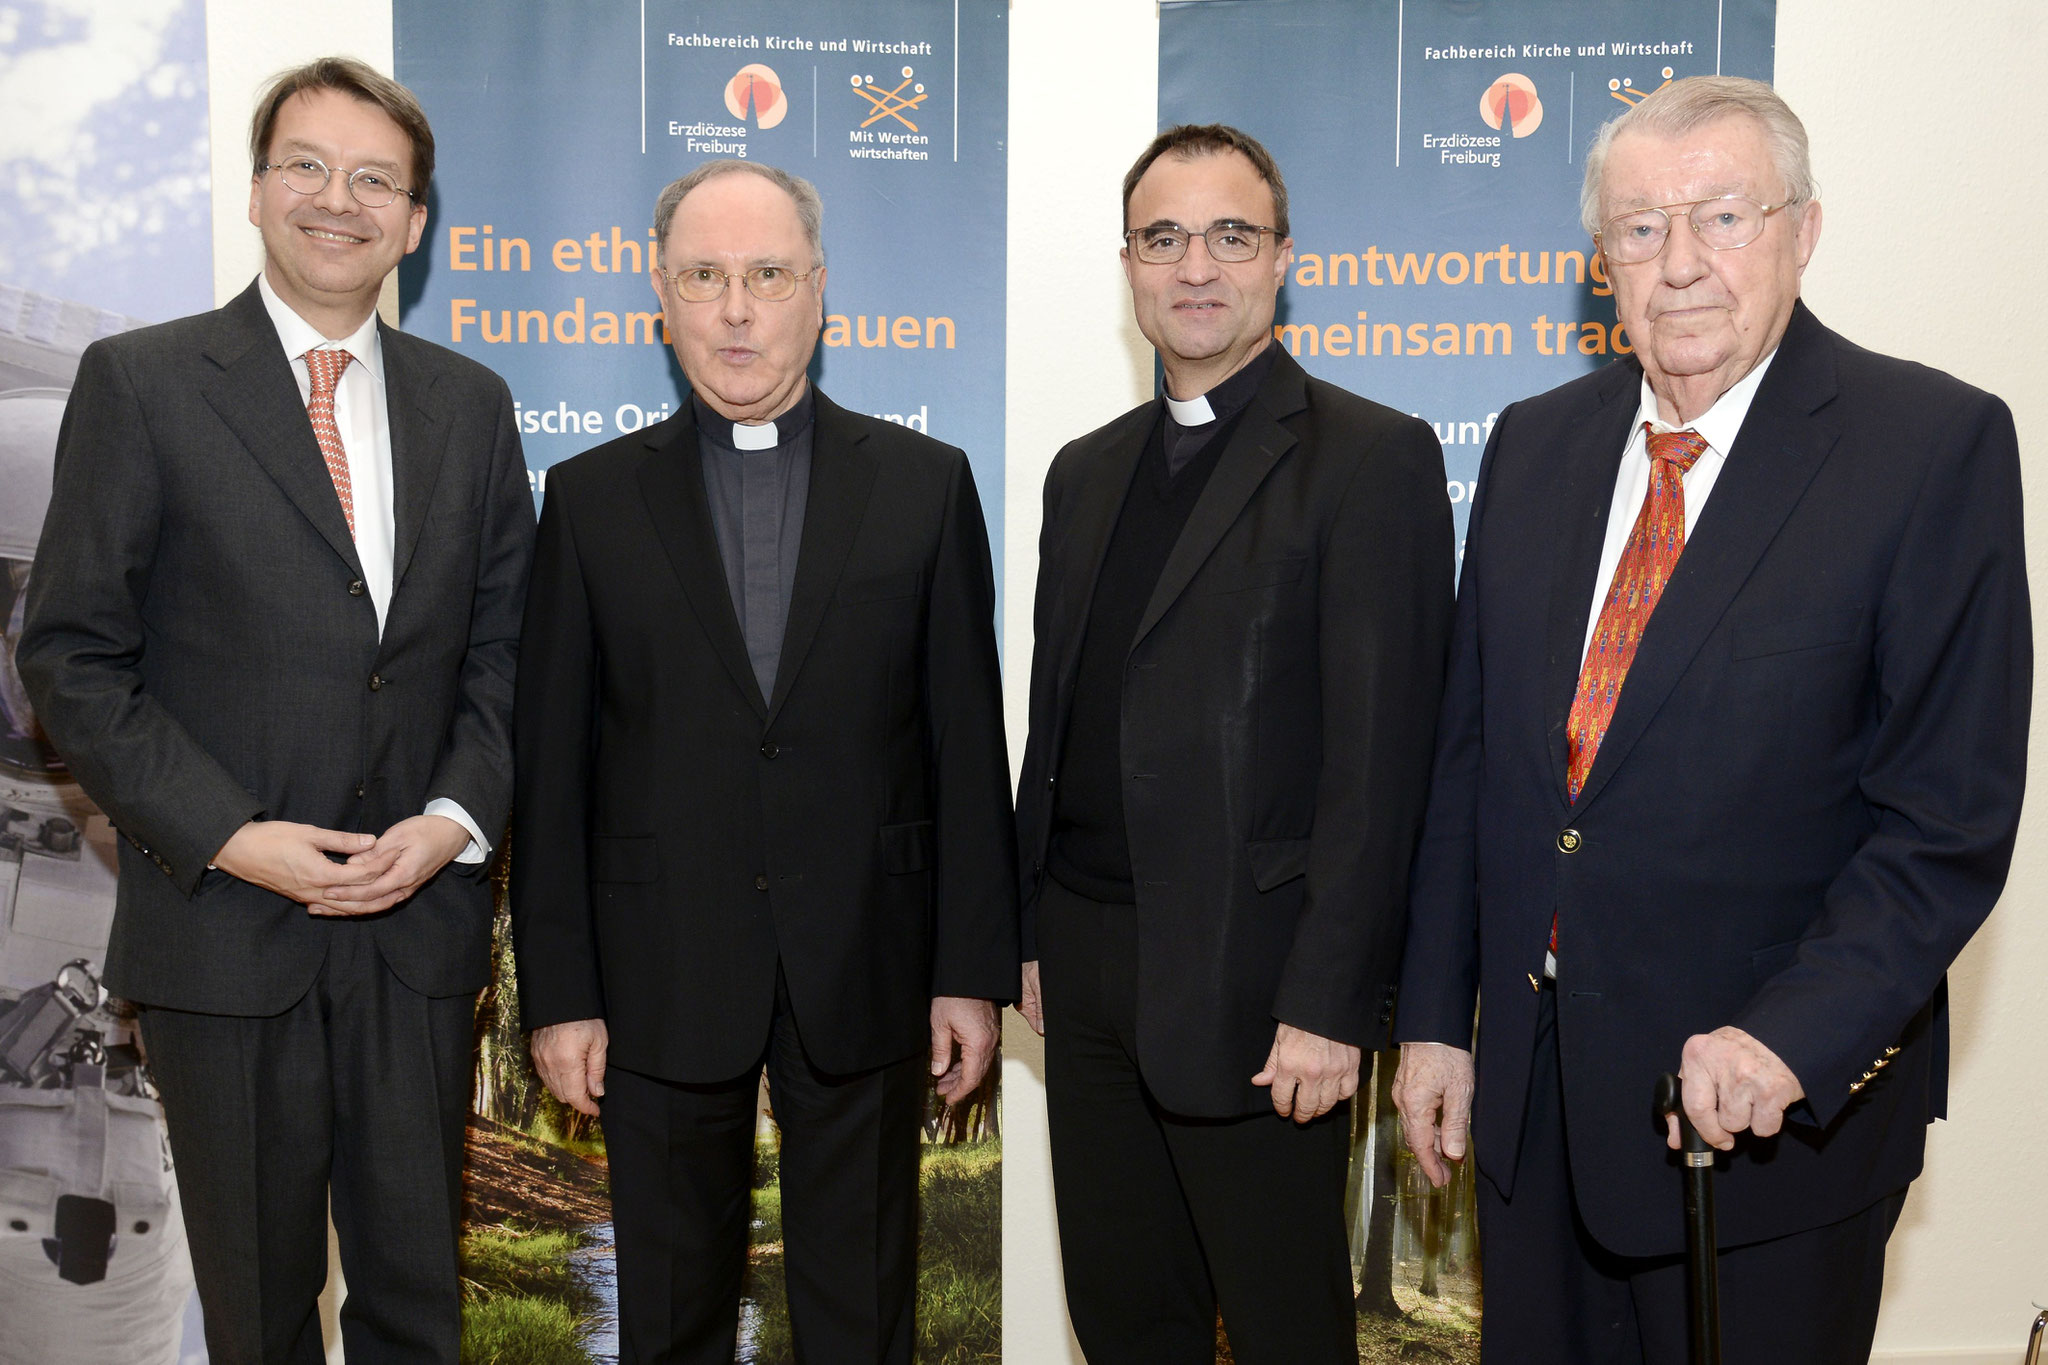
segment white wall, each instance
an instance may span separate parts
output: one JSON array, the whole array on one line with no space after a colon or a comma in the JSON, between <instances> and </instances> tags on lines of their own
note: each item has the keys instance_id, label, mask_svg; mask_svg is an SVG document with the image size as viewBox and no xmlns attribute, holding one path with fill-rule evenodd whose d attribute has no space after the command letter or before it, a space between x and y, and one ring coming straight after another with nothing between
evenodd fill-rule
<instances>
[{"instance_id":1,"label":"white wall","mask_svg":"<svg viewBox=\"0 0 2048 1365\"><path fill-rule=\"evenodd\" d=\"M2007 399L2017 418L2029 503L2027 522L2039 648L2047 652L2048 542L2048 352L2040 332L2048 291L2033 259L2048 212L2048 185L2025 90L2048 59L2048 10L2034 0L1885 0L1855 5L1788 0L1780 6L1778 86L1808 124L1828 213L1805 293L1820 317L1866 346L1934 364ZM1916 1184L1892 1244L1879 1353L1978 1348L2018 1360L2035 1302L2048 1304L2048 1152L2041 1141L2048 1101L2042 1070L2048 1039L2048 785L2033 787L2008 890L1998 911L1960 959L1950 979L1955 1043L1949 1119L1930 1133L1928 1171ZM2030 773L2048 775L2048 732L2037 731Z\"/></svg>"},{"instance_id":2,"label":"white wall","mask_svg":"<svg viewBox=\"0 0 2048 1365\"><path fill-rule=\"evenodd\" d=\"M2048 354L2038 337L2048 298L2031 252L2048 218L2048 186L2038 145L2025 130L2038 122L2038 72L2048 68L2048 25L2038 0L1780 0L1778 84L1809 125L1828 215L1806 294L1823 319L1864 344L1938 365L2005 397L2017 415L2029 484L2037 490L2028 525L2038 571L2048 458ZM1144 397L1151 361L1130 320L1115 254L1120 174L1156 127L1156 14L1151 0L1012 0L1006 645L1012 749L1022 746L1041 477L1058 446ZM2048 1114L2040 1071L2048 1039L2048 813L2030 808L2006 901L1952 974L1956 1045L1950 1122L1934 1129L1928 1161L1894 1241L1878 1359L1968 1365L2018 1359L2034 1300L2048 1302L2048 1168L2036 1136ZM209 0L218 292L223 299L245 285L259 258L245 217L248 167L242 144L252 90L273 69L326 51L347 51L390 69L389 0L319 9L249 0ZM1045 1152L1039 1046L1012 1014L1006 1028L1005 1359L1025 1365L1077 1362L1062 1309ZM2047 742L2036 746L2036 772L2048 767Z\"/></svg>"}]
</instances>

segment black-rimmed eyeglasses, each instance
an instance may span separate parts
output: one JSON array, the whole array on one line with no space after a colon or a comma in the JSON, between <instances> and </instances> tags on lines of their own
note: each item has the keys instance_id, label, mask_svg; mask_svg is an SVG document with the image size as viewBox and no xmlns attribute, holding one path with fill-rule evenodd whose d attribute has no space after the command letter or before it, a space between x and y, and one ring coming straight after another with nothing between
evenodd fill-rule
<instances>
[{"instance_id":1,"label":"black-rimmed eyeglasses","mask_svg":"<svg viewBox=\"0 0 2048 1365\"><path fill-rule=\"evenodd\" d=\"M1184 258L1193 237L1202 237L1211 259L1226 263L1240 263L1254 259L1259 253L1264 234L1278 235L1277 228L1227 220L1215 224L1198 233L1176 224L1155 224L1127 230L1122 236L1139 261L1150 264L1173 264Z\"/></svg>"}]
</instances>

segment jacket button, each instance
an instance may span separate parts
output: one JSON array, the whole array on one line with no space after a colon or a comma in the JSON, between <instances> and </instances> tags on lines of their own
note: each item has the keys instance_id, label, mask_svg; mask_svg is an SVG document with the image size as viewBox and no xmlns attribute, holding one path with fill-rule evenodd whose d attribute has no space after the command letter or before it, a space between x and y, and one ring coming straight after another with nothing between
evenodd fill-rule
<instances>
[{"instance_id":1,"label":"jacket button","mask_svg":"<svg viewBox=\"0 0 2048 1365\"><path fill-rule=\"evenodd\" d=\"M1556 846L1559 851L1565 853L1573 853L1579 850L1582 841L1580 833L1575 828L1566 828L1559 833L1556 840Z\"/></svg>"},{"instance_id":2,"label":"jacket button","mask_svg":"<svg viewBox=\"0 0 2048 1365\"><path fill-rule=\"evenodd\" d=\"M366 593L366 585L361 579L350 582L347 590L350 596L361 597Z\"/></svg>"},{"instance_id":3,"label":"jacket button","mask_svg":"<svg viewBox=\"0 0 2048 1365\"><path fill-rule=\"evenodd\" d=\"M372 692L379 691L384 684L384 681L379 674L372 674L367 685Z\"/></svg>"},{"instance_id":4,"label":"jacket button","mask_svg":"<svg viewBox=\"0 0 2048 1365\"><path fill-rule=\"evenodd\" d=\"M770 885L769 878L765 875L757 875L754 881L755 890L764 892L768 890Z\"/></svg>"},{"instance_id":5,"label":"jacket button","mask_svg":"<svg viewBox=\"0 0 2048 1365\"><path fill-rule=\"evenodd\" d=\"M355 787L354 794L356 798L361 799L365 797L366 790L364 785L359 784Z\"/></svg>"},{"instance_id":6,"label":"jacket button","mask_svg":"<svg viewBox=\"0 0 2048 1365\"><path fill-rule=\"evenodd\" d=\"M778 746L771 742L760 745L760 752L763 757L771 760L777 757L779 752Z\"/></svg>"}]
</instances>

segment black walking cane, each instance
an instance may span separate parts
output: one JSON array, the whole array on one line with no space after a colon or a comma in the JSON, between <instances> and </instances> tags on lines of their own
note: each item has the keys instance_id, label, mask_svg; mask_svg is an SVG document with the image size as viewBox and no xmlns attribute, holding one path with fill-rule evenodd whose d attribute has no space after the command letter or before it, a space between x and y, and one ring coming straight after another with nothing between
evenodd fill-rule
<instances>
[{"instance_id":1,"label":"black walking cane","mask_svg":"<svg viewBox=\"0 0 2048 1365\"><path fill-rule=\"evenodd\" d=\"M1715 1153L1683 1111L1680 1076L1668 1073L1660 1077L1656 1087L1655 1106L1658 1118L1676 1114L1679 1126L1684 1178L1684 1201L1687 1251L1690 1355L1693 1365L1721 1365L1715 1223L1712 1180Z\"/></svg>"}]
</instances>

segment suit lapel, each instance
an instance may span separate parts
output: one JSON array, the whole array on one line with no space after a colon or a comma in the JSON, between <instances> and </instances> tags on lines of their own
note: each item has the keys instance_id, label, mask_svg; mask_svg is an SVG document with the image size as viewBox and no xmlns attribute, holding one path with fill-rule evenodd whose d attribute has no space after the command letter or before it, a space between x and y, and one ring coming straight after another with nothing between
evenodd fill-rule
<instances>
[{"instance_id":1,"label":"suit lapel","mask_svg":"<svg viewBox=\"0 0 2048 1365\"><path fill-rule=\"evenodd\" d=\"M753 672L732 601L711 518L701 463L702 457L690 403L686 397L674 415L647 433L648 454L639 469L639 484L661 544L709 644L757 716L766 718L766 706Z\"/></svg>"},{"instance_id":2,"label":"suit lapel","mask_svg":"<svg viewBox=\"0 0 2048 1365\"><path fill-rule=\"evenodd\" d=\"M1091 446L1073 451L1078 467L1074 488L1066 499L1072 511L1062 510L1057 551L1063 566L1051 612L1052 638L1059 652L1057 659L1058 696L1066 696L1078 665L1093 594L1106 552L1153 426L1159 419L1160 404L1155 400L1132 411L1105 430Z\"/></svg>"},{"instance_id":3,"label":"suit lapel","mask_svg":"<svg viewBox=\"0 0 2048 1365\"><path fill-rule=\"evenodd\" d=\"M1237 423L1211 475L1167 559L1133 639L1132 648L1147 635L1186 588L1280 458L1296 444L1296 438L1280 421L1306 408L1306 376L1299 366L1284 354L1277 357L1271 371Z\"/></svg>"},{"instance_id":4,"label":"suit lapel","mask_svg":"<svg viewBox=\"0 0 2048 1365\"><path fill-rule=\"evenodd\" d=\"M1568 719L1581 671L1588 617L1594 593L1620 461L1626 449L1630 424L1639 405L1640 370L1633 365L1615 365L1586 418L1575 424L1575 435L1560 460L1556 496L1559 551L1552 558L1552 579L1546 633L1546 737L1559 801L1568 803Z\"/></svg>"},{"instance_id":5,"label":"suit lapel","mask_svg":"<svg viewBox=\"0 0 2048 1365\"><path fill-rule=\"evenodd\" d=\"M815 410L811 473L795 579L767 720L772 724L793 684L838 585L844 564L863 520L876 473L875 456L863 448L868 433L820 392L814 394Z\"/></svg>"},{"instance_id":6,"label":"suit lapel","mask_svg":"<svg viewBox=\"0 0 2048 1365\"><path fill-rule=\"evenodd\" d=\"M387 412L390 431L394 500L394 558L392 579L394 592L402 582L417 545L447 445L447 421L429 400L439 373L426 362L430 354L412 345L411 340L380 323Z\"/></svg>"},{"instance_id":7,"label":"suit lapel","mask_svg":"<svg viewBox=\"0 0 2048 1365\"><path fill-rule=\"evenodd\" d=\"M206 349L206 357L219 370L203 384L203 396L249 454L360 579L362 567L329 471L315 438L291 368L254 283L219 312L220 327Z\"/></svg>"},{"instance_id":8,"label":"suit lapel","mask_svg":"<svg viewBox=\"0 0 2048 1365\"><path fill-rule=\"evenodd\" d=\"M1799 304L1769 372L1765 375L1705 508L1647 625L1579 804L1594 800L1616 766L1624 761L1735 597L1832 450L1840 434L1839 420L1824 410L1837 392L1836 378L1825 329Z\"/></svg>"}]
</instances>

